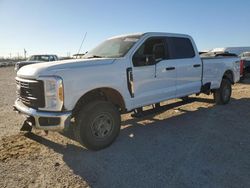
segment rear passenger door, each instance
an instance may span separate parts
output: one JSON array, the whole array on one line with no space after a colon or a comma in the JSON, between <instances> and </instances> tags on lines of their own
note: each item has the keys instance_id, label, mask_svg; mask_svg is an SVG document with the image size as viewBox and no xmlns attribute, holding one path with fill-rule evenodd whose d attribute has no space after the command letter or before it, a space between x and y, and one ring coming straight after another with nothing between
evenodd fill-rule
<instances>
[{"instance_id":1,"label":"rear passenger door","mask_svg":"<svg viewBox=\"0 0 250 188\"><path fill-rule=\"evenodd\" d=\"M176 37L168 37L167 40L169 51L169 58L175 66L176 70L176 97L181 97L200 92L201 83L202 71L202 63L198 54L195 54L195 50L193 46L194 45L192 41L188 38Z\"/></svg>"}]
</instances>

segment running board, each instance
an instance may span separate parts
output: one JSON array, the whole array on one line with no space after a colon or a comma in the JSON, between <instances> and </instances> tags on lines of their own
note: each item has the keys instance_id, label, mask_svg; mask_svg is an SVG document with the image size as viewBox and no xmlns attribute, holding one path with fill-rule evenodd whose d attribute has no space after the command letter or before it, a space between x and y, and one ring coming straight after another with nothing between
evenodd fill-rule
<instances>
[{"instance_id":1,"label":"running board","mask_svg":"<svg viewBox=\"0 0 250 188\"><path fill-rule=\"evenodd\" d=\"M158 113L165 110L166 109L162 106L160 106L160 103L158 103L153 105L152 104L153 108L148 110L143 110L142 106L141 108L139 108L135 109L131 115L134 118L140 118L150 115L157 113Z\"/></svg>"}]
</instances>

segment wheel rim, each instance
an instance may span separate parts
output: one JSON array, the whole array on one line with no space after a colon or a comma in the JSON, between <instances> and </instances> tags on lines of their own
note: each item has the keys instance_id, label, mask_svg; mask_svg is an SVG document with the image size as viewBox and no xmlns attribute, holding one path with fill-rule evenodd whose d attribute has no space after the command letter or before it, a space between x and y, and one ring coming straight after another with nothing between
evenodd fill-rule
<instances>
[{"instance_id":1,"label":"wheel rim","mask_svg":"<svg viewBox=\"0 0 250 188\"><path fill-rule=\"evenodd\" d=\"M113 129L114 125L113 119L111 115L106 113L102 113L104 114L101 114L96 117L91 125L91 130L93 135L98 138L102 139L109 136L111 133Z\"/></svg>"},{"instance_id":2,"label":"wheel rim","mask_svg":"<svg viewBox=\"0 0 250 188\"><path fill-rule=\"evenodd\" d=\"M231 90L230 85L226 85L223 90L223 97L224 101L230 100L229 99L231 94Z\"/></svg>"}]
</instances>

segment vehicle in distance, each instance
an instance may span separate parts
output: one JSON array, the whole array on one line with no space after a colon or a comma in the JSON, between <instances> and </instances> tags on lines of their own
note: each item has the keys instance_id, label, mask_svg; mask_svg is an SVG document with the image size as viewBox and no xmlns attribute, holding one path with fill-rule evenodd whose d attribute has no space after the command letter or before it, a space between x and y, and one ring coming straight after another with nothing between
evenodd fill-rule
<instances>
[{"instance_id":1,"label":"vehicle in distance","mask_svg":"<svg viewBox=\"0 0 250 188\"><path fill-rule=\"evenodd\" d=\"M226 52L205 52L207 53L203 53L201 54L200 52L200 56L203 57L238 57L238 55L232 53Z\"/></svg>"},{"instance_id":2,"label":"vehicle in distance","mask_svg":"<svg viewBox=\"0 0 250 188\"><path fill-rule=\"evenodd\" d=\"M224 53L228 53L235 54L238 56L244 52L246 52L250 51L250 47L226 47L222 48L215 48L208 52Z\"/></svg>"},{"instance_id":3,"label":"vehicle in distance","mask_svg":"<svg viewBox=\"0 0 250 188\"><path fill-rule=\"evenodd\" d=\"M57 55L33 55L30 57L25 61L17 62L15 65L15 71L17 71L22 67L26 65L34 64L35 63L39 63L53 61L57 61L59 60Z\"/></svg>"},{"instance_id":4,"label":"vehicle in distance","mask_svg":"<svg viewBox=\"0 0 250 188\"><path fill-rule=\"evenodd\" d=\"M245 52L241 54L240 55L239 57L241 58L241 62L243 65L243 76L244 78L246 74L249 73L250 73L250 50L249 52Z\"/></svg>"},{"instance_id":5,"label":"vehicle in distance","mask_svg":"<svg viewBox=\"0 0 250 188\"><path fill-rule=\"evenodd\" d=\"M72 127L76 138L81 144L90 149L95 150L103 149L111 144L117 137L120 130L121 114L133 111L138 114L142 107L150 105L160 106L159 102L175 98L180 98L195 94L205 93L214 95L215 102L218 104L227 104L230 100L232 88L231 85L237 82L240 76L240 59L237 57L200 58L199 53L193 40L190 36L181 34L157 33L153 32L149 33L135 34L118 36L108 39L89 52L83 57L86 59L61 61L53 63L34 64L23 68L18 71L16 79L18 97L14 105L14 109L28 117L23 126L26 127L28 123L37 128L47 130L62 130Z\"/></svg>"}]
</instances>

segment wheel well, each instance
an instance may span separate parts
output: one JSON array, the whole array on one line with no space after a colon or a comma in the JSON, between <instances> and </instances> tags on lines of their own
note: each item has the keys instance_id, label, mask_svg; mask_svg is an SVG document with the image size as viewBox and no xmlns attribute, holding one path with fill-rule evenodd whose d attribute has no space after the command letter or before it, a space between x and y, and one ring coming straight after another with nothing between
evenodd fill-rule
<instances>
[{"instance_id":1,"label":"wheel well","mask_svg":"<svg viewBox=\"0 0 250 188\"><path fill-rule=\"evenodd\" d=\"M73 116L80 110L82 106L87 104L96 100L108 101L115 105L118 109L122 112L126 111L126 108L124 100L122 96L117 90L110 88L99 88L90 91L83 95L77 102L73 110Z\"/></svg>"},{"instance_id":2,"label":"wheel well","mask_svg":"<svg viewBox=\"0 0 250 188\"><path fill-rule=\"evenodd\" d=\"M233 85L234 83L234 76L232 71L230 70L228 70L224 73L223 78L224 79L228 79Z\"/></svg>"}]
</instances>

